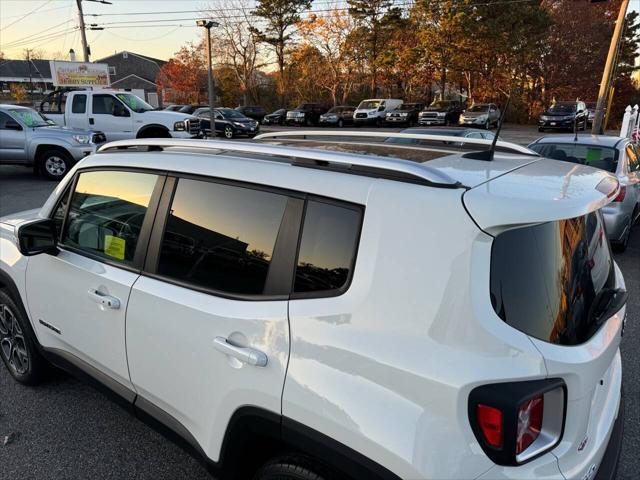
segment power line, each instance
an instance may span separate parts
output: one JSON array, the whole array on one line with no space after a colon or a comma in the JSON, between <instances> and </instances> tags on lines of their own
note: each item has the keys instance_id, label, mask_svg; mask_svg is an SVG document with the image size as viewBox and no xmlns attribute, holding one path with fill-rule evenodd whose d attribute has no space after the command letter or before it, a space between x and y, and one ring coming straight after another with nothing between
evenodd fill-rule
<instances>
[{"instance_id":1,"label":"power line","mask_svg":"<svg viewBox=\"0 0 640 480\"><path fill-rule=\"evenodd\" d=\"M36 35L27 35L27 36L16 39L8 43L3 45L3 47L11 47L12 44L19 43L25 40L33 39L34 37L38 37L44 33L61 26L69 23L69 20L65 20L65 21L50 27L46 29L41 31Z\"/></svg>"},{"instance_id":2,"label":"power line","mask_svg":"<svg viewBox=\"0 0 640 480\"><path fill-rule=\"evenodd\" d=\"M52 2L54 0L46 0L43 4L30 11L22 16L21 17L2 28L2 30L5 30L15 24L21 21L37 11L41 8L48 4Z\"/></svg>"}]
</instances>

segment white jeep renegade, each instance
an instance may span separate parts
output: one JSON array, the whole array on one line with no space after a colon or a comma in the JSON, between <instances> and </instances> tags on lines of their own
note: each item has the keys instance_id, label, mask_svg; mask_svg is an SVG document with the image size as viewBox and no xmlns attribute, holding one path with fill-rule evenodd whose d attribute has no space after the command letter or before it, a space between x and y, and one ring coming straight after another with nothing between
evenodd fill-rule
<instances>
[{"instance_id":1,"label":"white jeep renegade","mask_svg":"<svg viewBox=\"0 0 640 480\"><path fill-rule=\"evenodd\" d=\"M429 137L440 145L384 144L367 137L391 135L363 132L361 142L313 139L311 132L299 132L307 138L265 139L250 143L156 139L114 142L77 164L41 209L0 219L0 353L10 373L19 382L33 385L44 377L49 362L94 379L131 405L140 417L179 435L224 478L268 480L391 479L608 479L616 471L622 423L620 343L626 310L625 282L611 255L599 209L617 195L618 183L608 172L542 158L525 148L500 142L493 158L449 150L460 138ZM488 141L468 139L466 144L485 149ZM392 134L414 140L421 136Z\"/></svg>"}]
</instances>

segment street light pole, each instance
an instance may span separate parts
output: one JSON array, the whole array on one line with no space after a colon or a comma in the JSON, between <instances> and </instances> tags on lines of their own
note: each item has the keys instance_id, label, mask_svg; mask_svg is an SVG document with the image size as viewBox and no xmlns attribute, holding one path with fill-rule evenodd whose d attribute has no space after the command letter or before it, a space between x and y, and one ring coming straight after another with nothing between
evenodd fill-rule
<instances>
[{"instance_id":1,"label":"street light pole","mask_svg":"<svg viewBox=\"0 0 640 480\"><path fill-rule=\"evenodd\" d=\"M197 25L205 28L206 32L207 66L208 64L208 89L209 107L211 136L215 138L216 132L215 134L214 95L214 83L212 59L211 40L211 28L219 26L217 22L205 20L197 20Z\"/></svg>"},{"instance_id":2,"label":"street light pole","mask_svg":"<svg viewBox=\"0 0 640 480\"><path fill-rule=\"evenodd\" d=\"M616 61L617 54L620 47L620 43L622 39L622 33L629 1L630 0L623 0L620 9L611 42L600 86L594 119L592 127L592 134L601 134L603 126L604 110L607 103L607 98L611 91L611 85L613 81L613 73ZM597 2L592 0L592 4Z\"/></svg>"}]
</instances>

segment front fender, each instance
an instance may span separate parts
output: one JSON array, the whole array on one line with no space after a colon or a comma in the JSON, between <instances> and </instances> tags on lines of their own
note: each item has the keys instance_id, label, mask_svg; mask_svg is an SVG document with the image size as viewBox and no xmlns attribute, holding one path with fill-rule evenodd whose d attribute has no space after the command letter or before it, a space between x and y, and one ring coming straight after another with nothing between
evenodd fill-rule
<instances>
[{"instance_id":1,"label":"front fender","mask_svg":"<svg viewBox=\"0 0 640 480\"><path fill-rule=\"evenodd\" d=\"M37 137L29 140L29 143L27 151L30 159L35 159L37 148L43 145L61 148L70 153L77 145L72 144L72 143L53 136L43 136L41 137Z\"/></svg>"}]
</instances>

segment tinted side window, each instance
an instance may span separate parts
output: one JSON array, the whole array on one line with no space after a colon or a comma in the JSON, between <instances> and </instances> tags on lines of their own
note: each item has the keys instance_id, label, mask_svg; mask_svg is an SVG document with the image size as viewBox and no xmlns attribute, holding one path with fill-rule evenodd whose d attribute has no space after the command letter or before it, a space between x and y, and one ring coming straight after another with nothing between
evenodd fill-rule
<instances>
[{"instance_id":1,"label":"tinted side window","mask_svg":"<svg viewBox=\"0 0 640 480\"><path fill-rule=\"evenodd\" d=\"M113 114L115 98L110 95L94 95L92 99L92 110L93 114Z\"/></svg>"},{"instance_id":2,"label":"tinted side window","mask_svg":"<svg viewBox=\"0 0 640 480\"><path fill-rule=\"evenodd\" d=\"M288 198L284 195L237 186L186 179L179 179L167 222L161 249L157 272L162 275L203 288L234 294L245 294L258 295L263 294L276 240Z\"/></svg>"},{"instance_id":3,"label":"tinted side window","mask_svg":"<svg viewBox=\"0 0 640 480\"><path fill-rule=\"evenodd\" d=\"M295 293L314 292L326 292L339 290L347 286L354 265L362 218L362 213L359 209L314 201L308 201L305 217L296 272L294 289Z\"/></svg>"},{"instance_id":4,"label":"tinted side window","mask_svg":"<svg viewBox=\"0 0 640 480\"><path fill-rule=\"evenodd\" d=\"M63 237L63 244L107 259L125 264L132 264L138 239L146 212L158 177L156 175L130 172L105 171L81 173L72 196L67 223Z\"/></svg>"},{"instance_id":5,"label":"tinted side window","mask_svg":"<svg viewBox=\"0 0 640 480\"><path fill-rule=\"evenodd\" d=\"M5 129L5 125L7 121L16 121L13 119L8 115L2 112L0 112L0 129Z\"/></svg>"},{"instance_id":6,"label":"tinted side window","mask_svg":"<svg viewBox=\"0 0 640 480\"><path fill-rule=\"evenodd\" d=\"M86 111L86 104L87 96L78 94L73 97L72 108L72 113L85 113ZM95 112L95 106L94 108L94 114Z\"/></svg>"}]
</instances>

